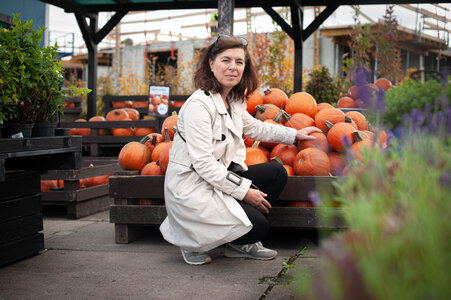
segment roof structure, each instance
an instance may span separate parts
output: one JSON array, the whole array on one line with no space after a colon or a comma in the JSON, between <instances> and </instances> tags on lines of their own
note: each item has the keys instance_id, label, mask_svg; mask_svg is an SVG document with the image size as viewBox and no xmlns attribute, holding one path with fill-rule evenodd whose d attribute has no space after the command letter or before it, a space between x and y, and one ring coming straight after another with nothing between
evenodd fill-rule
<instances>
[{"instance_id":1,"label":"roof structure","mask_svg":"<svg viewBox=\"0 0 451 300\"><path fill-rule=\"evenodd\" d=\"M218 8L218 32L224 34L233 34L233 9L238 8L260 7L293 39L295 51L294 56L294 92L301 91L302 87L302 47L305 40L318 29L321 24L341 5L355 5L390 4L386 1L376 0L344 0L340 1L334 0L39 0L41 1L62 8L68 13L74 13L88 49L88 88L92 90L88 95L88 117L95 116L96 109L97 50L97 46L128 12L133 11ZM304 28L303 19L303 9L307 6L324 6L325 8L309 25ZM276 12L272 7L289 7L291 11L291 25ZM111 12L115 13L101 29L97 28L99 12ZM389 3L396 4L429 3L442 3L451 1L445 1L393 0ZM89 25L86 18L90 20Z\"/></svg>"}]
</instances>

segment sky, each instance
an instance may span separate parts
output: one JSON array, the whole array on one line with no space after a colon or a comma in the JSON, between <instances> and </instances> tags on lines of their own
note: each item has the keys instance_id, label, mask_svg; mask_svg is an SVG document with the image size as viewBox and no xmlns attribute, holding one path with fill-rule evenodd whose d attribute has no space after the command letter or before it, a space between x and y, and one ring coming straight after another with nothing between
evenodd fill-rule
<instances>
[{"instance_id":1,"label":"sky","mask_svg":"<svg viewBox=\"0 0 451 300\"><path fill-rule=\"evenodd\" d=\"M120 39L131 38L135 44L142 44L154 38L153 30L159 30L163 34L158 35L158 40L171 41L170 33L174 41L179 40L178 35L189 37L206 38L209 33L205 26L210 20L212 10L200 9L194 10L170 10L151 11L129 14L123 18L121 22L127 22L135 20L148 20L145 22L121 25L121 33L141 31L146 33L133 34L127 36L123 35ZM74 32L75 53L86 52L83 39L74 15L50 4L48 29L50 36L50 42L54 41L54 37L59 37L58 44L63 44L64 37L68 37ZM353 9L349 6L340 6L321 26L354 25L353 14ZM420 15L403 7L395 6L394 13L400 25L413 29L418 29L423 21ZM271 18L264 13L251 19L252 32L267 32L275 29ZM386 9L386 5L364 5L360 6L362 13L375 21L382 18ZM442 4L438 7L431 4L413 4L413 6L423 8L437 14L451 19L451 4ZM313 20L313 8L304 7L304 28ZM236 22L233 29L235 35L246 34L246 22ZM98 48L111 47L115 45L114 36L108 35ZM99 28L101 28L113 13L99 13ZM245 18L245 9L236 9L234 17L235 21ZM449 24L445 24L434 19L429 18L425 20L441 27L446 26L450 30ZM429 30L424 32L437 38L437 30ZM190 14L198 12L196 16L176 18L176 16ZM252 13L265 12L260 8L252 8ZM449 40L448 35L442 32L440 38ZM360 22L365 23L369 21L362 16ZM188 25L200 24L196 27L184 27ZM160 19L153 22L152 19ZM447 11L441 7L448 9Z\"/></svg>"}]
</instances>

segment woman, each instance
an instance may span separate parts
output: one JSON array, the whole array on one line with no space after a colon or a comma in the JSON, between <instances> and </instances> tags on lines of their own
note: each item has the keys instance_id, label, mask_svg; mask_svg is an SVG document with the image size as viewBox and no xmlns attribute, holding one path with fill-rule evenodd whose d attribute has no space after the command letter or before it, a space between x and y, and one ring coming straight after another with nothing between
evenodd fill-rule
<instances>
[{"instance_id":1,"label":"woman","mask_svg":"<svg viewBox=\"0 0 451 300\"><path fill-rule=\"evenodd\" d=\"M198 90L193 93L180 110L178 118L178 129L170 154L170 159L165 178L165 202L168 215L160 227L161 232L167 241L181 248L182 255L186 263L197 265L212 262L206 252L226 243L225 257L241 257L265 260L274 258L278 252L262 247L261 241L269 231L269 224L265 216L283 189L287 179L286 171L280 163L272 162L247 167L244 162L246 154L243 135L256 140L292 144L295 140L312 139L308 134L320 130L314 127L305 128L298 131L292 128L265 123L255 119L247 112L244 97L254 91L258 86L258 77L247 49L247 41L243 38L222 35L206 49L193 79Z\"/></svg>"}]
</instances>

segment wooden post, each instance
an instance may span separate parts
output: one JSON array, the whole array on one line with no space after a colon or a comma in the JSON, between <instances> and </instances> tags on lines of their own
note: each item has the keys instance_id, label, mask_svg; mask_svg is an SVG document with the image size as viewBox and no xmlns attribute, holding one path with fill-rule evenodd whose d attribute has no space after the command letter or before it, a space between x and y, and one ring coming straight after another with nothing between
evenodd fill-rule
<instances>
[{"instance_id":1,"label":"wooden post","mask_svg":"<svg viewBox=\"0 0 451 300\"><path fill-rule=\"evenodd\" d=\"M303 44L303 39L302 35L303 25L303 9L295 5L291 6L291 14L293 30L294 39L294 47L295 51L294 58L294 86L293 93L302 91L302 72L303 68L302 66Z\"/></svg>"},{"instance_id":2,"label":"wooden post","mask_svg":"<svg viewBox=\"0 0 451 300\"><path fill-rule=\"evenodd\" d=\"M92 44L92 48L88 48L88 89L92 90L87 97L87 117L88 119L96 115L96 102L97 88L96 90L97 82L97 75L98 53L98 46L94 41ZM90 22L89 27L90 27L90 31L93 35L97 32L98 16L97 14L94 18L90 18Z\"/></svg>"},{"instance_id":3,"label":"wooden post","mask_svg":"<svg viewBox=\"0 0 451 300\"><path fill-rule=\"evenodd\" d=\"M218 0L218 34L234 35L233 34L234 12L235 2L234 0Z\"/></svg>"}]
</instances>

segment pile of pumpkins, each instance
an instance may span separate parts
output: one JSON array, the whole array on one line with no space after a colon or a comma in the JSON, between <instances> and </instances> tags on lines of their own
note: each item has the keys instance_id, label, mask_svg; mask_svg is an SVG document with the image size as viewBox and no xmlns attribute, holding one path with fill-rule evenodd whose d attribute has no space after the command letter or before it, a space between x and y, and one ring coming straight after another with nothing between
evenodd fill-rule
<instances>
[{"instance_id":1,"label":"pile of pumpkins","mask_svg":"<svg viewBox=\"0 0 451 300\"><path fill-rule=\"evenodd\" d=\"M140 119L140 115L139 111L134 108L125 107L123 108L116 108L108 112L105 117L101 116L97 116L91 117L88 121L90 122L113 121L135 121ZM121 136L144 136L153 133L157 132L157 128L153 127L125 127L121 128L105 128L97 129L97 134L100 136L108 135ZM70 128L69 135L91 136L91 128ZM74 122L88 122L84 119L78 119Z\"/></svg>"},{"instance_id":2,"label":"pile of pumpkins","mask_svg":"<svg viewBox=\"0 0 451 300\"><path fill-rule=\"evenodd\" d=\"M101 176L97 176L86 178L80 179L79 182L79 188L85 188L99 185L108 184L109 182L109 177L113 175L99 175ZM41 192L44 191L48 191L55 190L59 188L64 188L64 180L41 180L40 182L41 188Z\"/></svg>"},{"instance_id":3,"label":"pile of pumpkins","mask_svg":"<svg viewBox=\"0 0 451 300\"><path fill-rule=\"evenodd\" d=\"M351 150L355 159L363 161L365 148L369 149L375 147L383 149L386 145L386 133L381 129L375 129L371 130L365 116L361 112L352 110L345 113L341 109L326 103L317 103L313 96L305 92L297 92L290 97L283 91L277 88L268 88L262 94L257 90L244 99L247 105L247 111L257 119L268 123L300 129L311 126L319 128L321 132L310 133L317 139L310 141L299 141L292 145L271 143L264 141L256 141L244 136L244 142L246 146L246 166L267 162L273 160L283 164L289 176L334 176L346 173L346 151ZM121 168L125 170L138 170L141 175L164 175L168 164L169 154L177 124L177 115L173 114L164 120L161 133L150 133L139 141L127 143L121 150L118 158ZM376 89L387 89L391 87L391 85L374 85ZM356 89L352 86L348 92L348 97L355 95Z\"/></svg>"}]
</instances>

